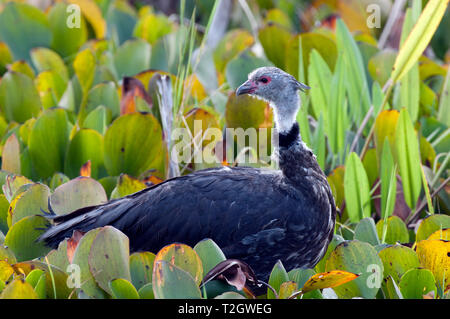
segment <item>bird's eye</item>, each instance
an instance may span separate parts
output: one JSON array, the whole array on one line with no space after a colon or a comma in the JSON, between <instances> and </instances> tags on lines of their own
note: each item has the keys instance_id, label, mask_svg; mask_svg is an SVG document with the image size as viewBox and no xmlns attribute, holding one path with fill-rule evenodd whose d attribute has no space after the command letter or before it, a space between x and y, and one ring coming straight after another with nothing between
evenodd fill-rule
<instances>
[{"instance_id":1,"label":"bird's eye","mask_svg":"<svg viewBox=\"0 0 450 319\"><path fill-rule=\"evenodd\" d=\"M263 83L268 83L268 79L265 77L264 77L259 80Z\"/></svg>"}]
</instances>

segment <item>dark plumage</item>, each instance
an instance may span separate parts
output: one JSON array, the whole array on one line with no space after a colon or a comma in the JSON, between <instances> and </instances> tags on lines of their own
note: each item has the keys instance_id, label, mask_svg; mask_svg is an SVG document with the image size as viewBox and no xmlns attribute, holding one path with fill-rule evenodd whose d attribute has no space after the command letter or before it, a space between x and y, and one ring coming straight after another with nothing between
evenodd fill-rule
<instances>
[{"instance_id":1,"label":"dark plumage","mask_svg":"<svg viewBox=\"0 0 450 319\"><path fill-rule=\"evenodd\" d=\"M277 154L280 170L259 169L246 167L225 167L202 170L185 176L174 178L136 193L98 206L84 208L53 219L56 225L47 230L40 239L55 248L59 242L72 235L73 230L87 231L106 225L111 225L119 229L129 237L132 251L145 250L155 252L169 243L178 242L193 245L205 238L211 238L222 248L227 258L241 259L250 265L261 280L266 280L277 259L281 260L288 270L298 267L313 267L322 257L333 234L336 210L330 187L313 154L301 140L295 117L300 105L298 90L308 88L283 71L272 67L257 69L249 75L249 80L237 89L237 94L251 94L270 102L274 110L276 126L279 136Z\"/></svg>"}]
</instances>

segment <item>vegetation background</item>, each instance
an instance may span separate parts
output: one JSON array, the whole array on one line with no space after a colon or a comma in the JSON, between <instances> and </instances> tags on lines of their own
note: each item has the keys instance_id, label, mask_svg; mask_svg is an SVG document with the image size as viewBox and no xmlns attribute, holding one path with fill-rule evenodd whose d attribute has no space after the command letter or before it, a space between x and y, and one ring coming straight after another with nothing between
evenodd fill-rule
<instances>
[{"instance_id":1,"label":"vegetation background","mask_svg":"<svg viewBox=\"0 0 450 319\"><path fill-rule=\"evenodd\" d=\"M245 96L237 98L233 92L254 68L269 65L280 67L313 88L302 96L302 108L298 115L302 137L315 154L328 179L341 214L337 220L334 239L322 261L313 269L287 269L277 262L269 280L268 298L449 298L450 278L450 192L449 181L450 141L449 9L447 0L334 0L134 1L112 0L14 1L0 0L0 139L1 160L0 185L0 298L252 298L250 292L241 290L243 282L227 285L212 281L199 289L203 276L226 257L212 240L202 241L194 247L172 244L157 252L129 253L127 236L108 226L72 236L54 251L34 241L50 223L41 213L52 207L56 215L121 197L171 177L214 165L235 165L239 157L259 159L255 166L270 166L274 164L260 159L259 151L238 143L194 134L194 120L201 120L204 134L208 128L272 128L272 112L266 103ZM237 158L218 160L219 164L176 162L172 150L177 141L170 139L173 128L186 127L193 133L185 145L208 156L206 143L232 146ZM270 139L259 135L259 143L270 146Z\"/></svg>"}]
</instances>

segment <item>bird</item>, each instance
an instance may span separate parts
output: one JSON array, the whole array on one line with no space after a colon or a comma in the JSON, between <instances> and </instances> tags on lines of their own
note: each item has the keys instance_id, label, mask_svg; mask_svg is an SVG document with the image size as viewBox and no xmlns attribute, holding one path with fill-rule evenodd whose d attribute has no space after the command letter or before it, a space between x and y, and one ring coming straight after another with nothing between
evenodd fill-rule
<instances>
[{"instance_id":1,"label":"bird","mask_svg":"<svg viewBox=\"0 0 450 319\"><path fill-rule=\"evenodd\" d=\"M67 214L53 217L53 224L38 239L55 249L62 240L71 237L74 231L86 232L95 228L111 225L129 237L130 251L145 251L156 252L166 245L177 242L192 246L204 239L212 239L229 259L238 259L248 264L260 279L267 280L275 264L280 260L287 271L296 268L313 268L324 255L333 236L336 216L336 206L326 176L318 165L315 155L302 140L296 118L300 105L299 91L308 90L308 86L298 81L291 75L276 67L260 67L248 74L248 79L234 92L238 96L245 94L268 102L274 113L275 148L273 156L278 164L276 169L240 166L234 167L224 166L195 171L189 174L172 178L127 196L98 205L79 209Z\"/></svg>"}]
</instances>

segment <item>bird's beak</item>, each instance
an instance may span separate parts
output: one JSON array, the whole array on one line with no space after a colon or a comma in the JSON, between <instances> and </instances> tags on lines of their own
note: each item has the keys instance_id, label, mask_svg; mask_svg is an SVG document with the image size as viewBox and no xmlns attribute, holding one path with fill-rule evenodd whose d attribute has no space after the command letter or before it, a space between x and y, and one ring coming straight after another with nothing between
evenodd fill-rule
<instances>
[{"instance_id":1,"label":"bird's beak","mask_svg":"<svg viewBox=\"0 0 450 319\"><path fill-rule=\"evenodd\" d=\"M249 94L253 93L256 89L257 88L255 84L249 80L248 80L242 84L236 91L236 95L238 96L244 94Z\"/></svg>"}]
</instances>

